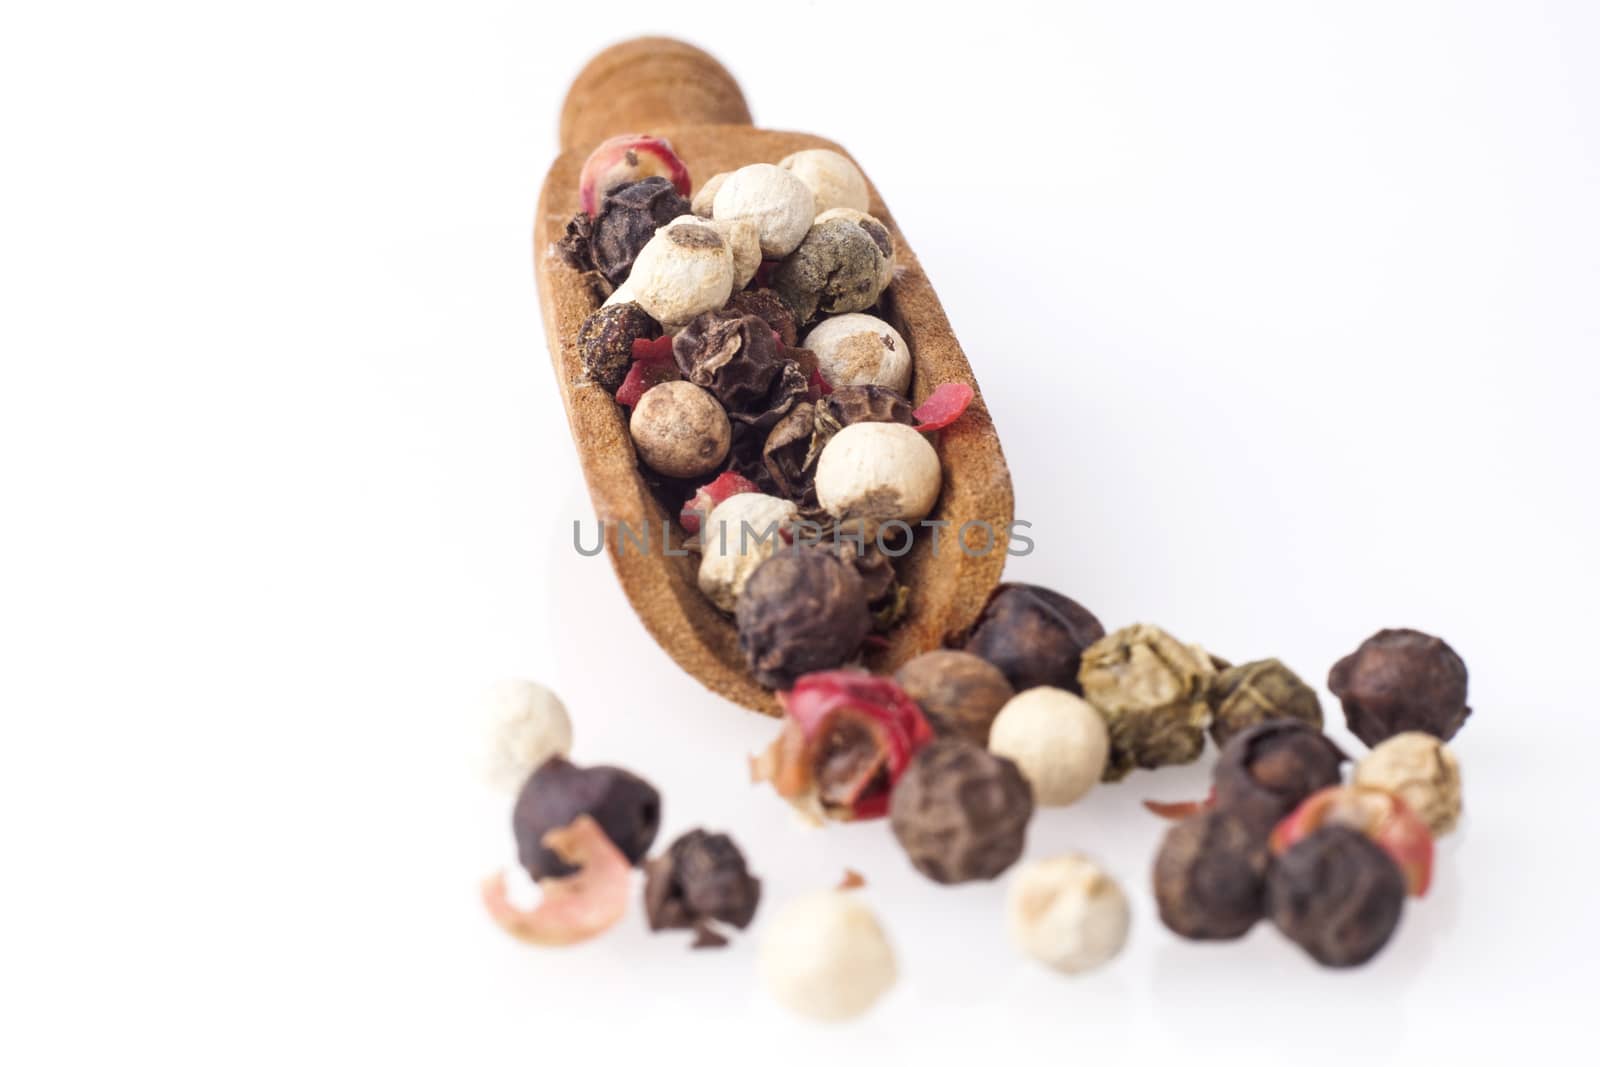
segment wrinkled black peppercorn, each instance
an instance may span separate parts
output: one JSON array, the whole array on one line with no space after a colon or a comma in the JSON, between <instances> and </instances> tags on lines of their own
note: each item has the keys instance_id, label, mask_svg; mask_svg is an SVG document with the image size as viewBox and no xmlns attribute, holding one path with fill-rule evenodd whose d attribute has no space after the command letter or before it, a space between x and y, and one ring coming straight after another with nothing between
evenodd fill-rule
<instances>
[{"instance_id":1,"label":"wrinkled black peppercorn","mask_svg":"<svg viewBox=\"0 0 1600 1067\"><path fill-rule=\"evenodd\" d=\"M1384 947L1398 925L1407 890L1403 873L1385 851L1359 831L1344 826L1324 826L1277 857L1267 882L1267 909L1276 926L1317 961L1329 967L1355 966L1369 961Z\"/></svg>"},{"instance_id":2,"label":"wrinkled black peppercorn","mask_svg":"<svg viewBox=\"0 0 1600 1067\"><path fill-rule=\"evenodd\" d=\"M1233 737L1250 727L1269 720L1288 718L1297 719L1320 731L1323 724L1321 707L1316 693L1292 671L1277 659L1268 659L1225 668L1213 681L1207 697L1212 710L1211 736L1219 747L1225 746Z\"/></svg>"},{"instance_id":3,"label":"wrinkled black peppercorn","mask_svg":"<svg viewBox=\"0 0 1600 1067\"><path fill-rule=\"evenodd\" d=\"M770 289L748 289L733 293L725 307L725 311L743 315L753 315L762 319L777 333L783 346L793 349L798 345L798 327L793 315L778 294Z\"/></svg>"},{"instance_id":4,"label":"wrinkled black peppercorn","mask_svg":"<svg viewBox=\"0 0 1600 1067\"><path fill-rule=\"evenodd\" d=\"M897 422L912 426L915 422L912 405L902 396L888 388L872 385L842 387L814 403L800 401L774 425L763 446L763 462L767 472L780 494L805 505L815 504L814 483L816 463L825 445L843 427L859 422Z\"/></svg>"},{"instance_id":5,"label":"wrinkled black peppercorn","mask_svg":"<svg viewBox=\"0 0 1600 1067\"><path fill-rule=\"evenodd\" d=\"M632 364L632 344L636 340L657 338L661 329L637 303L626 302L602 307L586 317L578 333L578 351L586 375L613 395L624 381Z\"/></svg>"},{"instance_id":6,"label":"wrinkled black peppercorn","mask_svg":"<svg viewBox=\"0 0 1600 1067\"><path fill-rule=\"evenodd\" d=\"M1340 660L1329 673L1328 686L1341 701L1350 731L1371 747L1399 733L1421 730L1447 742L1457 733L1471 712L1466 703L1468 675L1464 662L1444 640L1410 629L1384 629L1366 640L1356 651Z\"/></svg>"},{"instance_id":7,"label":"wrinkled black peppercorn","mask_svg":"<svg viewBox=\"0 0 1600 1067\"><path fill-rule=\"evenodd\" d=\"M1231 740L1220 756L1212 775L1216 805L1248 819L1263 830L1268 830L1314 792L1341 782L1341 764L1348 758L1327 736L1297 720L1274 720L1251 727Z\"/></svg>"},{"instance_id":8,"label":"wrinkled black peppercorn","mask_svg":"<svg viewBox=\"0 0 1600 1067\"><path fill-rule=\"evenodd\" d=\"M608 766L581 768L561 757L552 757L530 776L518 797L513 814L513 830L521 863L533 879L566 876L576 871L543 845L543 838L549 831L568 826L580 815L590 815L628 861L636 864L645 856L656 835L660 817L660 798L654 787L626 770Z\"/></svg>"},{"instance_id":9,"label":"wrinkled black peppercorn","mask_svg":"<svg viewBox=\"0 0 1600 1067\"><path fill-rule=\"evenodd\" d=\"M702 932L694 947L715 947L727 942L704 925L713 920L744 929L753 918L760 899L761 882L749 873L744 856L728 836L694 829L677 838L663 854L647 861L644 897L647 920L652 931L694 928Z\"/></svg>"},{"instance_id":10,"label":"wrinkled black peppercorn","mask_svg":"<svg viewBox=\"0 0 1600 1067\"><path fill-rule=\"evenodd\" d=\"M725 407L731 420L767 430L807 395L807 383L797 363L786 355L771 329L761 317L714 310L699 315L674 337L673 356L687 380L709 391ZM756 447L766 440L763 432Z\"/></svg>"},{"instance_id":11,"label":"wrinkled black peppercorn","mask_svg":"<svg viewBox=\"0 0 1600 1067\"><path fill-rule=\"evenodd\" d=\"M825 551L800 548L781 551L755 568L738 600L736 614L739 645L758 683L777 689L788 689L801 674L843 666L855 653L872 626L862 581L854 567Z\"/></svg>"},{"instance_id":12,"label":"wrinkled black peppercorn","mask_svg":"<svg viewBox=\"0 0 1600 1067\"><path fill-rule=\"evenodd\" d=\"M1270 861L1265 830L1247 820L1224 810L1212 810L1191 816L1171 828L1165 837L1154 866L1153 881L1161 921L1181 937L1197 940L1225 940L1243 936L1263 916L1265 880Z\"/></svg>"},{"instance_id":13,"label":"wrinkled black peppercorn","mask_svg":"<svg viewBox=\"0 0 1600 1067\"><path fill-rule=\"evenodd\" d=\"M616 187L603 200L598 214L593 217L580 213L571 220L558 247L564 259L578 270L597 271L613 288L625 280L639 251L647 244L658 228L674 218L689 213L689 202L678 193L669 178L651 177Z\"/></svg>"},{"instance_id":14,"label":"wrinkled black peppercorn","mask_svg":"<svg viewBox=\"0 0 1600 1067\"><path fill-rule=\"evenodd\" d=\"M1070 599L1043 587L1005 582L996 588L963 648L997 666L1017 692L1046 684L1082 695L1078 677L1082 651L1105 635L1104 628L1091 612Z\"/></svg>"},{"instance_id":15,"label":"wrinkled black peppercorn","mask_svg":"<svg viewBox=\"0 0 1600 1067\"><path fill-rule=\"evenodd\" d=\"M931 880L943 884L992 879L1010 867L1022 853L1028 822L1034 809L1032 792L1015 763L963 740L944 738L919 750L892 793L890 807L891 830L916 869Z\"/></svg>"}]
</instances>

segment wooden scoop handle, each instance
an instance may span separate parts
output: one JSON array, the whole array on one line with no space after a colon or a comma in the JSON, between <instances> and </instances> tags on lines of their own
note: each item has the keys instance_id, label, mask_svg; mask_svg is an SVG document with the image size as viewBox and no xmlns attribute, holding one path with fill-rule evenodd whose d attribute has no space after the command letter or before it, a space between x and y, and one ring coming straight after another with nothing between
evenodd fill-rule
<instances>
[{"instance_id":1,"label":"wooden scoop handle","mask_svg":"<svg viewBox=\"0 0 1600 1067\"><path fill-rule=\"evenodd\" d=\"M670 126L713 125L751 125L752 118L742 92L731 74L713 57L692 45L666 37L641 37L618 43L598 53L576 77L563 102L560 123L561 150L589 150L606 138L620 134L647 133Z\"/></svg>"}]
</instances>

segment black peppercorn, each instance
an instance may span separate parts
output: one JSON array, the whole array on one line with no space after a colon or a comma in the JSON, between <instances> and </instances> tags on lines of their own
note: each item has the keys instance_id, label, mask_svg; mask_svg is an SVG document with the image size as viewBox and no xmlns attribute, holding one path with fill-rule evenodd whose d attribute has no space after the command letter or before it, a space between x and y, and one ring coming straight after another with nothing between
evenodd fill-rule
<instances>
[{"instance_id":1,"label":"black peppercorn","mask_svg":"<svg viewBox=\"0 0 1600 1067\"><path fill-rule=\"evenodd\" d=\"M670 180L663 177L651 177L616 187L603 199L599 213L593 217L580 213L569 222L566 233L558 246L563 257L576 269L598 271L613 288L626 279L637 255L659 227L679 216L690 213L689 202L678 193Z\"/></svg>"},{"instance_id":2,"label":"black peppercorn","mask_svg":"<svg viewBox=\"0 0 1600 1067\"><path fill-rule=\"evenodd\" d=\"M793 547L780 552L756 566L737 601L738 643L757 681L771 688L788 689L801 674L843 666L855 653L872 626L863 584L854 567L825 551Z\"/></svg>"},{"instance_id":3,"label":"black peppercorn","mask_svg":"<svg viewBox=\"0 0 1600 1067\"><path fill-rule=\"evenodd\" d=\"M1211 685L1207 700L1212 709L1211 736L1219 747L1225 746L1238 733L1261 722L1285 718L1298 719L1319 730L1323 727L1321 706L1315 691L1278 659L1268 659L1222 669Z\"/></svg>"},{"instance_id":4,"label":"black peppercorn","mask_svg":"<svg viewBox=\"0 0 1600 1067\"><path fill-rule=\"evenodd\" d=\"M915 657L900 667L894 679L921 708L939 736L962 738L980 746L987 746L992 723L1002 707L1016 694L998 668L972 654L953 650L934 650Z\"/></svg>"},{"instance_id":5,"label":"black peppercorn","mask_svg":"<svg viewBox=\"0 0 1600 1067\"><path fill-rule=\"evenodd\" d=\"M1027 824L1034 809L1032 792L1015 763L963 740L946 739L933 742L917 753L892 793L890 807L891 828L916 870L942 885L995 878L1015 862L1023 850Z\"/></svg>"},{"instance_id":6,"label":"black peppercorn","mask_svg":"<svg viewBox=\"0 0 1600 1067\"><path fill-rule=\"evenodd\" d=\"M711 919L742 929L752 920L760 899L761 881L749 874L744 856L728 836L694 829L677 838L663 854L647 861L644 897L647 920L652 931L695 928L713 936L697 941L695 947L707 947L727 943L705 927Z\"/></svg>"},{"instance_id":7,"label":"black peppercorn","mask_svg":"<svg viewBox=\"0 0 1600 1067\"><path fill-rule=\"evenodd\" d=\"M1369 961L1384 947L1397 927L1407 890L1404 874L1386 852L1360 832L1344 826L1324 826L1277 857L1267 882L1267 909L1276 926L1317 961L1329 967L1355 966Z\"/></svg>"},{"instance_id":8,"label":"black peppercorn","mask_svg":"<svg viewBox=\"0 0 1600 1067\"><path fill-rule=\"evenodd\" d=\"M725 311L708 311L696 317L673 338L673 356L687 380L709 391L726 408L730 419L766 431L807 395L807 382L797 363L784 352L772 330L762 318ZM757 451L765 443L766 433L754 438Z\"/></svg>"},{"instance_id":9,"label":"black peppercorn","mask_svg":"<svg viewBox=\"0 0 1600 1067\"><path fill-rule=\"evenodd\" d=\"M575 871L542 843L547 832L570 825L580 815L590 815L629 862L637 864L646 854L657 833L660 816L660 796L651 785L626 770L608 766L581 768L561 757L552 757L529 777L517 799L513 815L513 829L521 863L533 879L567 876Z\"/></svg>"},{"instance_id":10,"label":"black peppercorn","mask_svg":"<svg viewBox=\"0 0 1600 1067\"><path fill-rule=\"evenodd\" d=\"M1267 831L1314 792L1341 782L1341 764L1348 758L1327 736L1297 720L1273 720L1250 728L1233 738L1222 752L1212 774L1216 806L1233 812Z\"/></svg>"},{"instance_id":11,"label":"black peppercorn","mask_svg":"<svg viewBox=\"0 0 1600 1067\"><path fill-rule=\"evenodd\" d=\"M1263 916L1265 879L1270 862L1265 831L1248 820L1224 810L1209 810L1192 816L1172 827L1165 837L1154 866L1153 881L1161 922L1180 936L1196 940L1223 940L1241 937Z\"/></svg>"},{"instance_id":12,"label":"black peppercorn","mask_svg":"<svg viewBox=\"0 0 1600 1067\"><path fill-rule=\"evenodd\" d=\"M1459 656L1441 639L1410 629L1384 629L1366 640L1356 651L1340 660L1329 673L1328 688L1341 700L1349 730L1371 747L1396 734L1409 731L1421 731L1447 741L1455 735L1471 712L1466 703L1468 670Z\"/></svg>"},{"instance_id":13,"label":"black peppercorn","mask_svg":"<svg viewBox=\"0 0 1600 1067\"><path fill-rule=\"evenodd\" d=\"M609 393L614 394L626 378L633 361L632 347L635 340L652 339L660 335L660 327L637 303L625 302L601 307L586 318L580 328L577 341L579 354L586 375Z\"/></svg>"},{"instance_id":14,"label":"black peppercorn","mask_svg":"<svg viewBox=\"0 0 1600 1067\"><path fill-rule=\"evenodd\" d=\"M1075 694L1082 694L1078 676L1082 651L1105 635L1104 628L1091 612L1070 599L1043 587L1005 582L996 588L963 648L997 666L1017 692L1043 685L1065 689Z\"/></svg>"},{"instance_id":15,"label":"black peppercorn","mask_svg":"<svg viewBox=\"0 0 1600 1067\"><path fill-rule=\"evenodd\" d=\"M798 345L798 327L793 315L778 294L770 289L749 289L736 292L731 296L724 310L742 315L753 315L762 319L777 333L783 346L792 349Z\"/></svg>"}]
</instances>

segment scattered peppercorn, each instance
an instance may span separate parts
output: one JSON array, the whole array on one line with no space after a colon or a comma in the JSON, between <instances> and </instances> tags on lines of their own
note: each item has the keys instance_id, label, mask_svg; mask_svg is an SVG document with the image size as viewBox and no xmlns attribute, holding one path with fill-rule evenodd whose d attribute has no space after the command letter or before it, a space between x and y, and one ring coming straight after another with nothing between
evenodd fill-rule
<instances>
[{"instance_id":1,"label":"scattered peppercorn","mask_svg":"<svg viewBox=\"0 0 1600 1067\"><path fill-rule=\"evenodd\" d=\"M645 856L656 835L660 818L660 798L654 787L626 770L609 766L581 768L560 756L551 758L529 777L518 797L513 814L513 829L522 865L533 879L566 876L575 870L544 844L545 834L569 825L580 815L590 815L631 864L636 864Z\"/></svg>"},{"instance_id":2,"label":"scattered peppercorn","mask_svg":"<svg viewBox=\"0 0 1600 1067\"><path fill-rule=\"evenodd\" d=\"M963 740L949 739L932 742L917 753L891 795L890 814L892 831L914 867L929 879L944 885L992 879L1010 867L1023 852L1027 825L1034 808L1031 789L1014 763Z\"/></svg>"},{"instance_id":3,"label":"scattered peppercorn","mask_svg":"<svg viewBox=\"0 0 1600 1067\"><path fill-rule=\"evenodd\" d=\"M805 815L820 822L824 817L842 820L875 818L887 813L891 791L918 750L933 740L932 731L918 706L890 680L851 670L832 670L805 675L789 690L778 695L786 715L782 732L770 747L752 762L752 778L771 782L777 792Z\"/></svg>"},{"instance_id":4,"label":"scattered peppercorn","mask_svg":"<svg viewBox=\"0 0 1600 1067\"><path fill-rule=\"evenodd\" d=\"M840 667L853 657L872 626L863 584L854 567L823 551L785 549L755 567L736 606L739 646L757 681L770 688L787 689L803 674Z\"/></svg>"},{"instance_id":5,"label":"scattered peppercorn","mask_svg":"<svg viewBox=\"0 0 1600 1067\"><path fill-rule=\"evenodd\" d=\"M571 220L559 247L568 263L578 269L598 271L612 287L620 285L628 276L638 254L662 225L689 211L689 202L677 192L672 181L664 177L650 177L616 187L603 198L599 213L592 216L580 213Z\"/></svg>"},{"instance_id":6,"label":"scattered peppercorn","mask_svg":"<svg viewBox=\"0 0 1600 1067\"><path fill-rule=\"evenodd\" d=\"M1355 830L1342 826L1325 826L1277 857L1267 881L1267 909L1278 928L1323 966L1346 967L1366 963L1383 948L1398 925L1407 888L1400 869L1380 847Z\"/></svg>"},{"instance_id":7,"label":"scattered peppercorn","mask_svg":"<svg viewBox=\"0 0 1600 1067\"><path fill-rule=\"evenodd\" d=\"M1118 955L1126 941L1130 920L1129 906L1121 887L1086 856L1069 854L1029 864L1014 878L1007 895L1007 923L1013 943L1026 954L1062 973L1077 974L1102 965Z\"/></svg>"},{"instance_id":8,"label":"scattered peppercorn","mask_svg":"<svg viewBox=\"0 0 1600 1067\"><path fill-rule=\"evenodd\" d=\"M660 330L654 320L636 303L625 302L602 307L588 316L580 327L577 341L580 360L587 377L614 395L623 383L633 362L633 341L658 337Z\"/></svg>"},{"instance_id":9,"label":"scattered peppercorn","mask_svg":"<svg viewBox=\"0 0 1600 1067\"><path fill-rule=\"evenodd\" d=\"M963 646L965 650L995 665L1018 692L1040 686L1051 686L1081 695L1078 676L1082 651L1106 633L1098 619L1082 605L1047 588L1017 583L1003 583L996 588Z\"/></svg>"},{"instance_id":10,"label":"scattered peppercorn","mask_svg":"<svg viewBox=\"0 0 1600 1067\"><path fill-rule=\"evenodd\" d=\"M677 838L664 853L645 863L646 879L643 898L650 930L687 929L709 932L708 923L713 920L743 929L752 921L761 896L761 881L750 875L743 854L728 836L694 829ZM703 944L698 939L694 947L718 947L727 941L714 937Z\"/></svg>"},{"instance_id":11,"label":"scattered peppercorn","mask_svg":"<svg viewBox=\"0 0 1600 1067\"><path fill-rule=\"evenodd\" d=\"M1195 814L1174 825L1166 835L1154 865L1153 884L1161 921L1176 934L1192 940L1226 940L1243 936L1263 916L1265 879L1270 861L1264 829L1226 810L1211 810Z\"/></svg>"},{"instance_id":12,"label":"scattered peppercorn","mask_svg":"<svg viewBox=\"0 0 1600 1067\"><path fill-rule=\"evenodd\" d=\"M1263 829L1269 829L1311 794L1341 781L1341 765L1348 757L1323 734L1297 720L1272 720L1250 728L1234 738L1223 751L1212 774L1216 805L1240 815Z\"/></svg>"},{"instance_id":13,"label":"scattered peppercorn","mask_svg":"<svg viewBox=\"0 0 1600 1067\"><path fill-rule=\"evenodd\" d=\"M1213 681L1208 699L1212 709L1211 736L1219 747L1226 746L1232 737L1250 727L1269 720L1287 718L1297 719L1320 731L1323 725L1321 706L1316 693L1292 671L1277 659L1266 659L1224 669Z\"/></svg>"},{"instance_id":14,"label":"scattered peppercorn","mask_svg":"<svg viewBox=\"0 0 1600 1067\"><path fill-rule=\"evenodd\" d=\"M1340 660L1329 673L1328 686L1342 704L1348 726L1355 735L1371 747L1400 732L1423 731L1448 742L1471 714L1466 702L1468 677L1466 664L1443 640L1411 629L1385 629L1367 639L1356 651Z\"/></svg>"},{"instance_id":15,"label":"scattered peppercorn","mask_svg":"<svg viewBox=\"0 0 1600 1067\"><path fill-rule=\"evenodd\" d=\"M1103 717L1082 698L1058 688L1041 686L1019 693L1004 705L990 727L989 751L1015 761L1033 788L1035 800L1040 806L1062 806L1074 803L1099 782L1108 759L1109 741Z\"/></svg>"},{"instance_id":16,"label":"scattered peppercorn","mask_svg":"<svg viewBox=\"0 0 1600 1067\"><path fill-rule=\"evenodd\" d=\"M572 724L564 704L554 692L542 685L530 681L508 680L495 685L485 699L488 740L483 761L484 776L493 787L506 793L517 793L533 771L553 756L564 756L569 753L573 742Z\"/></svg>"},{"instance_id":17,"label":"scattered peppercorn","mask_svg":"<svg viewBox=\"0 0 1600 1067\"><path fill-rule=\"evenodd\" d=\"M1442 836L1454 829L1462 811L1461 773L1456 757L1444 743L1432 735L1414 731L1395 735L1380 743L1358 762L1353 777L1354 785L1385 790L1399 796L1428 827L1435 837Z\"/></svg>"},{"instance_id":18,"label":"scattered peppercorn","mask_svg":"<svg viewBox=\"0 0 1600 1067\"><path fill-rule=\"evenodd\" d=\"M800 1015L828 1022L857 1017L869 1009L894 983L898 975L893 951L876 917L862 900L860 892L828 890L792 900L764 925L759 955L759 972L768 990L779 1003Z\"/></svg>"},{"instance_id":19,"label":"scattered peppercorn","mask_svg":"<svg viewBox=\"0 0 1600 1067\"><path fill-rule=\"evenodd\" d=\"M944 737L959 737L981 746L988 746L991 725L1001 709L1015 694L1004 675L990 663L969 653L952 650L935 650L917 656L901 666L894 679L923 710L935 732Z\"/></svg>"},{"instance_id":20,"label":"scattered peppercorn","mask_svg":"<svg viewBox=\"0 0 1600 1067\"><path fill-rule=\"evenodd\" d=\"M1210 657L1197 647L1185 645L1158 627L1141 624L1115 631L1084 650L1078 676L1083 695L1106 718L1112 748L1104 776L1106 781L1117 781L1136 767L1151 768L1193 762L1203 750L1210 709L1205 699L1216 672Z\"/></svg>"}]
</instances>

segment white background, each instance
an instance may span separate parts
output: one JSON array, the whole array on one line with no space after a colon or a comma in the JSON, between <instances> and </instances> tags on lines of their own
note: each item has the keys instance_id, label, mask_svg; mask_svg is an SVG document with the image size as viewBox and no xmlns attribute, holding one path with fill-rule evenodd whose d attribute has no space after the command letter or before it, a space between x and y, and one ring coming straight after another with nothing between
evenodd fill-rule
<instances>
[{"instance_id":1,"label":"white background","mask_svg":"<svg viewBox=\"0 0 1600 1067\"><path fill-rule=\"evenodd\" d=\"M1600 15L1583 3L994 4L897 16L862 3L14 4L1 16L0 465L4 471L0 907L1 1058L13 1064L151 1059L174 1063L767 1062L1203 1062L1229 1056L1420 1063L1544 1061L1588 1029L1596 953L1595 632L1600 311ZM881 824L804 834L744 768L775 727L704 693L648 641L602 560L572 554L570 523L589 514L540 328L527 235L567 81L602 43L647 29L689 36L725 59L764 125L819 131L853 148L912 239L984 384L1039 551L1008 571L1079 597L1110 626L1151 620L1236 660L1277 654L1313 680L1375 628L1407 624L1443 634L1469 662L1474 716L1458 739L1470 814L1442 846L1436 884L1377 962L1355 973L1322 972L1265 926L1238 945L1191 946L1158 925L1145 883L1161 828L1136 802L1199 794L1209 765L1139 776L1035 821L1028 855L1086 849L1126 884L1136 915L1128 951L1105 971L1070 981L1015 957L1002 932L1003 884L941 890L912 873ZM603 941L547 953L507 940L477 909L477 880L512 859L508 807L471 777L473 698L509 674L545 679L574 710L580 760L624 763L662 787L669 837L701 823L735 833L768 888L754 932L723 953L689 953L681 936L649 937L637 911ZM839 1029L786 1017L753 982L759 925L783 899L834 881L857 867L899 953L904 980L869 1018Z\"/></svg>"}]
</instances>

